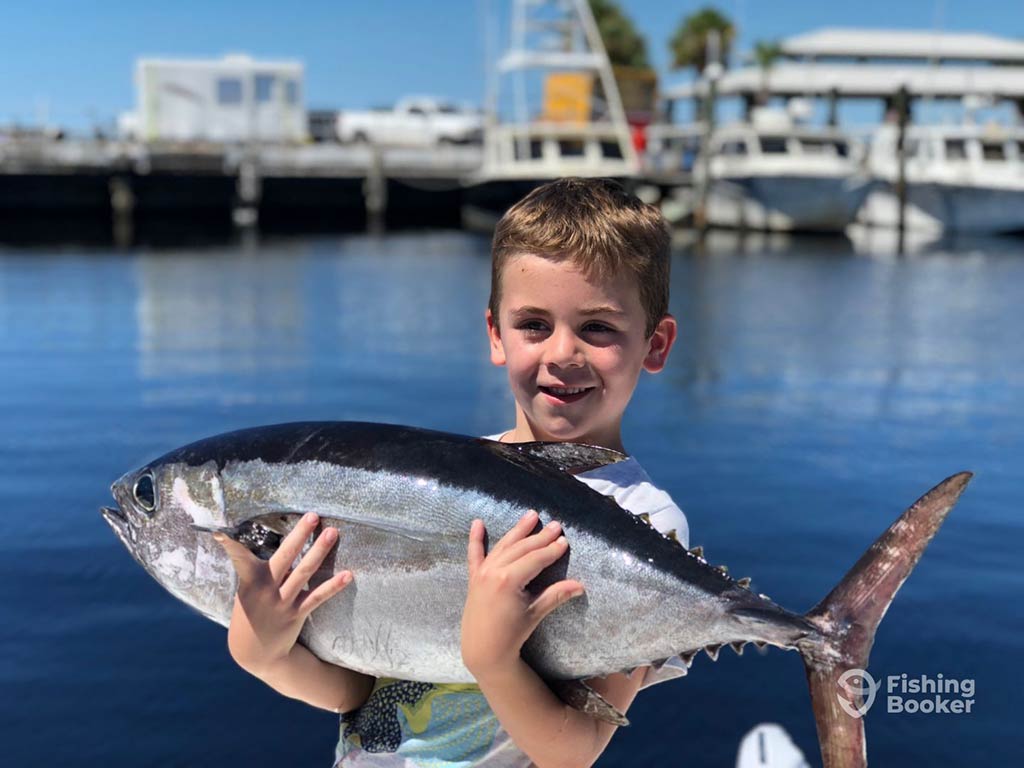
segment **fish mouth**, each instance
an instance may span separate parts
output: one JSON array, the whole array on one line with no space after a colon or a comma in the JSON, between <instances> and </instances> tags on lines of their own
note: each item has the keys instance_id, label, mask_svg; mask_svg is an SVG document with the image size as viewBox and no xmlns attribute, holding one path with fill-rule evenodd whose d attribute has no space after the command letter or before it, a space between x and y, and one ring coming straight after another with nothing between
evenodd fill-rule
<instances>
[{"instance_id":1,"label":"fish mouth","mask_svg":"<svg viewBox=\"0 0 1024 768\"><path fill-rule=\"evenodd\" d=\"M107 521L113 525L115 520L122 524L127 524L127 519L123 514L119 508L104 507L100 507L100 513Z\"/></svg>"},{"instance_id":2,"label":"fish mouth","mask_svg":"<svg viewBox=\"0 0 1024 768\"><path fill-rule=\"evenodd\" d=\"M116 534L121 543L130 551L134 553L134 547L131 534L131 527L130 522L121 509L108 507L105 506L100 508L100 514Z\"/></svg>"}]
</instances>

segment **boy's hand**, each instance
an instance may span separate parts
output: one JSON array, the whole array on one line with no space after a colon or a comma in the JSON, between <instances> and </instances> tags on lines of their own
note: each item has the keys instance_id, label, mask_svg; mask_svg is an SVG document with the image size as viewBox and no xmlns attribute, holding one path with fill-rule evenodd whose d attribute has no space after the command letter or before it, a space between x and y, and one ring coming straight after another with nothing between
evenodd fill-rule
<instances>
[{"instance_id":1,"label":"boy's hand","mask_svg":"<svg viewBox=\"0 0 1024 768\"><path fill-rule=\"evenodd\" d=\"M543 569L552 564L566 552L567 544L558 522L551 522L537 534L531 534L538 520L537 512L530 510L485 556L484 547L485 528L482 521L476 519L471 526L468 549L469 586L462 619L462 657L467 667L478 679L493 671L519 663L520 649L541 621L557 607L572 598L583 594L583 584L574 580L564 580L551 585L535 598L525 588Z\"/></svg>"},{"instance_id":2,"label":"boy's hand","mask_svg":"<svg viewBox=\"0 0 1024 768\"><path fill-rule=\"evenodd\" d=\"M286 658L294 647L305 620L313 610L346 587L353 579L350 571L339 572L311 591L306 591L306 585L337 541L339 532L331 527L323 530L301 561L291 569L307 538L315 531L319 521L317 515L310 513L303 517L293 530L285 537L269 561L261 560L241 544L221 534L213 536L230 557L238 575L236 608L229 629L229 648L237 662L258 676L260 667L268 667Z\"/></svg>"}]
</instances>

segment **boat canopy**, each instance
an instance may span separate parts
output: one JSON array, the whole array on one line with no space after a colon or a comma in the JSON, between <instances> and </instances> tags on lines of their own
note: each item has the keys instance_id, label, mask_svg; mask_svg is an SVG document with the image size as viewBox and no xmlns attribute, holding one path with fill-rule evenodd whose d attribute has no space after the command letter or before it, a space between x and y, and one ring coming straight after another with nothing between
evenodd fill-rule
<instances>
[{"instance_id":1,"label":"boat canopy","mask_svg":"<svg viewBox=\"0 0 1024 768\"><path fill-rule=\"evenodd\" d=\"M952 33L929 30L898 30L842 28L825 28L784 39L780 44L783 56L815 60L840 59L871 60L918 60L926 62L965 61L1024 65L1024 42L1014 39L976 33Z\"/></svg>"},{"instance_id":2,"label":"boat canopy","mask_svg":"<svg viewBox=\"0 0 1024 768\"><path fill-rule=\"evenodd\" d=\"M891 98L904 86L912 96L957 99L969 96L1016 100L1024 98L1024 66L945 66L937 67L903 65L782 62L765 71L756 66L726 71L717 81L717 93L721 96L754 96L763 92L784 97ZM665 89L664 98L671 101L692 98L706 92L707 86L702 80Z\"/></svg>"}]
</instances>

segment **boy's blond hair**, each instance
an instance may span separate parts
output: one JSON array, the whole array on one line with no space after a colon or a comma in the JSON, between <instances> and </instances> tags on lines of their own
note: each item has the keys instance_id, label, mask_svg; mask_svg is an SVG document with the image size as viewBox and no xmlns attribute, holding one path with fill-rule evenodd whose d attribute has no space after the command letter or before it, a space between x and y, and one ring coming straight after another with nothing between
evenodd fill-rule
<instances>
[{"instance_id":1,"label":"boy's blond hair","mask_svg":"<svg viewBox=\"0 0 1024 768\"><path fill-rule=\"evenodd\" d=\"M489 307L496 323L501 296L501 273L508 261L517 256L529 254L556 261L567 259L576 265L590 278L603 279L625 273L633 276L639 289L640 300L646 314L646 335L650 338L659 322L668 312L670 265L668 225L658 209L643 203L612 179L563 178L538 187L507 211L497 225L492 246L492 275Z\"/></svg>"}]
</instances>

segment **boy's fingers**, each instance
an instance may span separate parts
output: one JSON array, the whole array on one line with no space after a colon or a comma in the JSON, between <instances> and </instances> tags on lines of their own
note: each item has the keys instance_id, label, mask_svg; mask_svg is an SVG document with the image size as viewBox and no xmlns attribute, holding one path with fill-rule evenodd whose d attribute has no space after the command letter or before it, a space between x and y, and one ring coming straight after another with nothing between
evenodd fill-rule
<instances>
[{"instance_id":1,"label":"boy's fingers","mask_svg":"<svg viewBox=\"0 0 1024 768\"><path fill-rule=\"evenodd\" d=\"M343 571L336 574L312 591L302 600L299 606L299 614L304 619L313 611L329 599L343 590L353 581L353 574L349 571Z\"/></svg>"},{"instance_id":2,"label":"boy's fingers","mask_svg":"<svg viewBox=\"0 0 1024 768\"><path fill-rule=\"evenodd\" d=\"M318 516L314 513L307 513L300 520L295 527L282 541L277 550L269 560L270 571L276 584L281 585L302 549L306 541L314 531L319 522Z\"/></svg>"},{"instance_id":3,"label":"boy's fingers","mask_svg":"<svg viewBox=\"0 0 1024 768\"><path fill-rule=\"evenodd\" d=\"M584 588L580 582L573 580L564 580L548 587L535 599L528 609L534 628L549 614L558 607L571 600L584 594Z\"/></svg>"},{"instance_id":4,"label":"boy's fingers","mask_svg":"<svg viewBox=\"0 0 1024 768\"><path fill-rule=\"evenodd\" d=\"M492 548L489 556L493 558L497 554L499 562L508 562L507 550L530 535L537 524L539 514L534 510L529 510Z\"/></svg>"},{"instance_id":5,"label":"boy's fingers","mask_svg":"<svg viewBox=\"0 0 1024 768\"><path fill-rule=\"evenodd\" d=\"M320 567L338 540L338 531L333 528L326 528L319 534L308 551L280 586L280 592L283 600L292 600L300 594L305 588L310 579Z\"/></svg>"},{"instance_id":6,"label":"boy's fingers","mask_svg":"<svg viewBox=\"0 0 1024 768\"><path fill-rule=\"evenodd\" d=\"M509 546L502 552L500 561L513 563L531 552L546 546L557 539L562 533L561 525L556 521L551 521L539 531Z\"/></svg>"},{"instance_id":7,"label":"boy's fingers","mask_svg":"<svg viewBox=\"0 0 1024 768\"><path fill-rule=\"evenodd\" d=\"M539 549L529 552L508 566L509 571L523 588L531 581L545 568L552 564L565 554L568 548L567 542L564 536L559 536L556 540Z\"/></svg>"},{"instance_id":8,"label":"boy's fingers","mask_svg":"<svg viewBox=\"0 0 1024 768\"><path fill-rule=\"evenodd\" d=\"M471 525L467 550L467 558L468 572L471 578L475 573L477 569L485 558L484 544L485 530L484 523L480 520L474 520Z\"/></svg>"}]
</instances>

